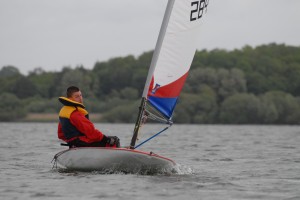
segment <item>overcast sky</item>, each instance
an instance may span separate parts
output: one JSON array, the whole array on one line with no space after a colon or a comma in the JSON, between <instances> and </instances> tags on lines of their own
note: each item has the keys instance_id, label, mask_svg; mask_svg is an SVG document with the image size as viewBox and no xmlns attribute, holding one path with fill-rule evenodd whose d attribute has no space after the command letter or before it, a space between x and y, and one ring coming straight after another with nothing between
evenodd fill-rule
<instances>
[{"instance_id":1,"label":"overcast sky","mask_svg":"<svg viewBox=\"0 0 300 200\"><path fill-rule=\"evenodd\" d=\"M81 65L91 70L97 61L106 61L110 58L131 55L138 56L145 52L154 49L166 6L168 0L43 0L0 0L0 67L12 65L20 69L24 75L35 68L40 67L47 71L59 71L65 66L75 67ZM300 0L209 0L208 10L203 22L201 37L198 46L198 50L219 48L231 50L237 48L239 49L246 45L254 46L273 42L296 46L300 46Z\"/></svg>"}]
</instances>

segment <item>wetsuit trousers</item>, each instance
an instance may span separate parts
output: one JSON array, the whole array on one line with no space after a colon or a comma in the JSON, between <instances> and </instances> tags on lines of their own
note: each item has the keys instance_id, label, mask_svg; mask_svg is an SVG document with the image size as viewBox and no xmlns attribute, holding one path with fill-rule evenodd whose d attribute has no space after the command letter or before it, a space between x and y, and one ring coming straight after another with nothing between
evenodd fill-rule
<instances>
[{"instance_id":1,"label":"wetsuit trousers","mask_svg":"<svg viewBox=\"0 0 300 200\"><path fill-rule=\"evenodd\" d=\"M77 139L74 140L68 143L69 146L72 147L106 147L107 142L102 140L102 141L90 143L85 143L87 142L81 141L81 140L77 138Z\"/></svg>"}]
</instances>

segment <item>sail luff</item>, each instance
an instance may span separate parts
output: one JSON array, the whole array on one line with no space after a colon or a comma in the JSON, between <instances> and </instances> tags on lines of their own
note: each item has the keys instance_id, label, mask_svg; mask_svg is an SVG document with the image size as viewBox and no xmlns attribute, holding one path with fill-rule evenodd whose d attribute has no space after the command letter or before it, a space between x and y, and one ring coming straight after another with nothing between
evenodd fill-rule
<instances>
[{"instance_id":1,"label":"sail luff","mask_svg":"<svg viewBox=\"0 0 300 200\"><path fill-rule=\"evenodd\" d=\"M165 36L168 24L172 11L172 10L175 0L169 0L167 5L165 13L161 27L159 35L157 41L153 56L151 62L150 67L148 73L147 79L145 85L142 96L146 98L149 90L150 85L153 75L158 59L159 55L162 45L164 37Z\"/></svg>"},{"instance_id":2,"label":"sail luff","mask_svg":"<svg viewBox=\"0 0 300 200\"><path fill-rule=\"evenodd\" d=\"M187 78L196 49L197 43L197 38L199 38L200 27L204 13L207 8L208 0L173 0L175 1L169 2L171 6L168 9L169 12L163 23L169 23L161 29L160 39L157 46L155 53L159 53L159 55L155 55L153 59L151 71L148 76L148 83L143 94L147 99L147 104L150 104L160 112L166 119L171 120L175 108L182 89Z\"/></svg>"}]
</instances>

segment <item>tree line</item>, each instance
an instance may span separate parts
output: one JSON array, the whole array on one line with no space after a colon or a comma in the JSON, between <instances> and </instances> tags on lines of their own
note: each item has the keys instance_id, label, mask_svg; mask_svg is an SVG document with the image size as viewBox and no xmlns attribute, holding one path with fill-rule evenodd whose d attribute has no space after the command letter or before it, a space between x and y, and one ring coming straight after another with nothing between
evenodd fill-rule
<instances>
[{"instance_id":1,"label":"tree line","mask_svg":"<svg viewBox=\"0 0 300 200\"><path fill-rule=\"evenodd\" d=\"M197 51L193 60L190 72L174 113L173 120L177 123L220 124L300 124L300 47L272 43L255 47L246 46L241 49L236 49L231 51L220 49ZM3 66L0 71L0 121L13 121L22 119L29 113L57 113L61 106L57 99L60 95L64 97L66 88L71 85L75 85L81 88L84 96L84 104L91 113L101 113L101 122L116 122L131 123L135 121L142 91L144 86L153 51L143 53L139 57L130 56L113 58L104 62L97 62L92 69L85 69L83 65L73 68L66 66L60 72L46 71L41 68L36 68L27 75L21 74L16 66Z\"/></svg>"}]
</instances>

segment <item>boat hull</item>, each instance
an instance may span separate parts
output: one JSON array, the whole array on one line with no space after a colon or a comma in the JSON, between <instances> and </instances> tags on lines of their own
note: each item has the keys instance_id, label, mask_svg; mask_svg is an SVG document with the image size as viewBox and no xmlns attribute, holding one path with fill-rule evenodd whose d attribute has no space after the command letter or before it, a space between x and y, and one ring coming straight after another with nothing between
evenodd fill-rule
<instances>
[{"instance_id":1,"label":"boat hull","mask_svg":"<svg viewBox=\"0 0 300 200\"><path fill-rule=\"evenodd\" d=\"M94 147L82 147L78 148L71 148L67 150L57 153L54 158L57 162L68 169L74 170L85 171L94 171L115 172L117 171L129 173L148 173L165 172L171 170L175 166L175 162L172 160L158 155L151 152L146 152L123 148Z\"/></svg>"}]
</instances>

